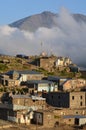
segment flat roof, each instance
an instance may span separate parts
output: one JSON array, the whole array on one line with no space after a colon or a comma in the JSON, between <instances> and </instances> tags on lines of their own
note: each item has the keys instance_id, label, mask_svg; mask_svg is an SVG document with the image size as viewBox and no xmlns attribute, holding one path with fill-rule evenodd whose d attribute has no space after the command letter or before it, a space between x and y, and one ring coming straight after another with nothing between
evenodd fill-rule
<instances>
[{"instance_id":1,"label":"flat roof","mask_svg":"<svg viewBox=\"0 0 86 130\"><path fill-rule=\"evenodd\" d=\"M19 74L43 74L37 71L29 70L26 70L22 71L18 71Z\"/></svg>"},{"instance_id":2,"label":"flat roof","mask_svg":"<svg viewBox=\"0 0 86 130\"><path fill-rule=\"evenodd\" d=\"M63 77L55 76L48 76L48 78L50 78L54 80L65 79L65 80L68 79L72 79L70 78Z\"/></svg>"},{"instance_id":3,"label":"flat roof","mask_svg":"<svg viewBox=\"0 0 86 130\"><path fill-rule=\"evenodd\" d=\"M28 80L27 83L30 84L41 84L45 83L46 84L52 84L53 82L52 81L44 80Z\"/></svg>"},{"instance_id":4,"label":"flat roof","mask_svg":"<svg viewBox=\"0 0 86 130\"><path fill-rule=\"evenodd\" d=\"M82 118L86 118L86 116L82 115L66 115L62 117L65 118L79 118L77 119Z\"/></svg>"},{"instance_id":5,"label":"flat roof","mask_svg":"<svg viewBox=\"0 0 86 130\"><path fill-rule=\"evenodd\" d=\"M19 95L15 94L17 95L12 95L12 98L30 98L30 96L28 95L23 95L17 94Z\"/></svg>"},{"instance_id":6,"label":"flat roof","mask_svg":"<svg viewBox=\"0 0 86 130\"><path fill-rule=\"evenodd\" d=\"M33 100L47 100L45 98L37 96L33 96L25 95L12 95L12 98L19 98L23 99L21 98L27 99L31 98Z\"/></svg>"},{"instance_id":7,"label":"flat roof","mask_svg":"<svg viewBox=\"0 0 86 130\"><path fill-rule=\"evenodd\" d=\"M9 71L5 74L12 75L13 73L22 74L43 74L37 71L29 70L20 71L12 70L10 71Z\"/></svg>"}]
</instances>

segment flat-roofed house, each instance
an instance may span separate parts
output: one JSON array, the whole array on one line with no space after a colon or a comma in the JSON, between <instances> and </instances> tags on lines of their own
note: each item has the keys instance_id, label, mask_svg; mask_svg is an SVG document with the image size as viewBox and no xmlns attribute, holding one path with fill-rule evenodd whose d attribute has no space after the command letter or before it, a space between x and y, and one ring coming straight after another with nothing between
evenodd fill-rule
<instances>
[{"instance_id":1,"label":"flat-roofed house","mask_svg":"<svg viewBox=\"0 0 86 130\"><path fill-rule=\"evenodd\" d=\"M19 79L17 77L13 78L14 76L13 77L9 77L9 75L3 74L1 75L0 76L0 83L4 86L14 87L15 86L19 86ZM13 72L16 73L14 75L17 73Z\"/></svg>"},{"instance_id":2,"label":"flat-roofed house","mask_svg":"<svg viewBox=\"0 0 86 130\"><path fill-rule=\"evenodd\" d=\"M75 79L71 79L67 80L64 82L63 83L61 86L63 87L61 87L63 91L64 90L72 90L82 88L86 86L86 80L84 79L79 78Z\"/></svg>"},{"instance_id":3,"label":"flat-roofed house","mask_svg":"<svg viewBox=\"0 0 86 130\"><path fill-rule=\"evenodd\" d=\"M28 80L27 82L27 86L30 93L31 92L33 91L37 93L38 92L43 92L44 91L49 92L53 92L55 88L54 83L52 81L44 80Z\"/></svg>"},{"instance_id":4,"label":"flat-roofed house","mask_svg":"<svg viewBox=\"0 0 86 130\"><path fill-rule=\"evenodd\" d=\"M21 76L22 81L33 80L41 80L44 76L45 75L41 73L36 71L30 70L29 71L27 70L23 71L18 71L18 72Z\"/></svg>"},{"instance_id":5,"label":"flat-roofed house","mask_svg":"<svg viewBox=\"0 0 86 130\"><path fill-rule=\"evenodd\" d=\"M64 117L63 115L64 123L68 125L72 125L81 126L86 124L86 116L84 115L65 115Z\"/></svg>"},{"instance_id":6,"label":"flat-roofed house","mask_svg":"<svg viewBox=\"0 0 86 130\"><path fill-rule=\"evenodd\" d=\"M71 78L67 78L55 76L48 76L48 78L46 78L50 81L53 81L56 87L56 90L62 90L62 87L60 87L61 85L62 84L69 80Z\"/></svg>"},{"instance_id":7,"label":"flat-roofed house","mask_svg":"<svg viewBox=\"0 0 86 130\"><path fill-rule=\"evenodd\" d=\"M46 104L46 99L38 96L21 95L16 95L4 94L2 97L2 101L1 99L2 103L0 105L0 118L6 120L12 121L18 123L30 124L30 121L33 117L33 111L38 109L42 109L44 108L45 110Z\"/></svg>"},{"instance_id":8,"label":"flat-roofed house","mask_svg":"<svg viewBox=\"0 0 86 130\"><path fill-rule=\"evenodd\" d=\"M63 66L67 66L71 64L72 62L70 58L66 57L58 57L55 63L56 67Z\"/></svg>"},{"instance_id":9,"label":"flat-roofed house","mask_svg":"<svg viewBox=\"0 0 86 130\"><path fill-rule=\"evenodd\" d=\"M10 71L9 71L6 73L2 75L0 75L0 83L5 86L18 86L22 83L20 82L24 82L28 80L40 80L45 76L39 72L35 71L30 70L32 71L27 70L23 71L18 71L12 70Z\"/></svg>"},{"instance_id":10,"label":"flat-roofed house","mask_svg":"<svg viewBox=\"0 0 86 130\"><path fill-rule=\"evenodd\" d=\"M60 118L60 116L55 113L54 110L50 109L47 110L40 110L34 111L33 118L33 122L34 124L43 126L47 128L54 127L55 127L56 124L59 125L61 121L62 124L62 118Z\"/></svg>"},{"instance_id":11,"label":"flat-roofed house","mask_svg":"<svg viewBox=\"0 0 86 130\"><path fill-rule=\"evenodd\" d=\"M79 92L75 92L77 91L73 92L52 92L44 94L44 98L45 97L48 104L54 106L54 107L67 108L86 108L86 92L83 91Z\"/></svg>"}]
</instances>

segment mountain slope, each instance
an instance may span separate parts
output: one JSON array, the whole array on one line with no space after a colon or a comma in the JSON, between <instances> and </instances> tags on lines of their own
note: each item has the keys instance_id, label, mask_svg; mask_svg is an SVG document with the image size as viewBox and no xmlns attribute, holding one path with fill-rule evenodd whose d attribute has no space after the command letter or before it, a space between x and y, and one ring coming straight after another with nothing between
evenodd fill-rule
<instances>
[{"instance_id":1,"label":"mountain slope","mask_svg":"<svg viewBox=\"0 0 86 130\"><path fill-rule=\"evenodd\" d=\"M43 12L40 14L33 15L19 20L10 24L9 25L9 26L14 27L16 27L22 30L31 31L32 32L36 31L39 27L44 27L51 28L57 26L58 26L55 20L56 17L58 20L58 16L60 15L56 14L55 14L51 12L46 11L44 12ZM73 14L74 19L78 22L85 22L86 24L86 16L81 14Z\"/></svg>"},{"instance_id":2,"label":"mountain slope","mask_svg":"<svg viewBox=\"0 0 86 130\"><path fill-rule=\"evenodd\" d=\"M34 31L40 27L45 27L50 28L54 26L56 26L56 24L54 20L54 17L57 17L57 15L50 12L43 12L43 13L31 16L24 18L9 25L12 27L16 27L22 30L28 30L26 31L30 30L28 31Z\"/></svg>"}]
</instances>

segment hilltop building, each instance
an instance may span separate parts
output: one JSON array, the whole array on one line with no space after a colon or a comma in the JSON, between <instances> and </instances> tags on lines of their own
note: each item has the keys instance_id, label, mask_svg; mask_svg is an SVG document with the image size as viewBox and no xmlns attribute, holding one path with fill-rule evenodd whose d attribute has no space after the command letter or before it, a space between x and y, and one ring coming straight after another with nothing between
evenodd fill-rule
<instances>
[{"instance_id":1,"label":"hilltop building","mask_svg":"<svg viewBox=\"0 0 86 130\"><path fill-rule=\"evenodd\" d=\"M56 68L66 67L72 64L72 62L70 58L66 57L58 57L51 55L53 56L47 56L44 52L41 57L40 55L40 57L35 59L34 64L39 67L41 68L45 68L44 69L49 71L50 72L51 72Z\"/></svg>"}]
</instances>

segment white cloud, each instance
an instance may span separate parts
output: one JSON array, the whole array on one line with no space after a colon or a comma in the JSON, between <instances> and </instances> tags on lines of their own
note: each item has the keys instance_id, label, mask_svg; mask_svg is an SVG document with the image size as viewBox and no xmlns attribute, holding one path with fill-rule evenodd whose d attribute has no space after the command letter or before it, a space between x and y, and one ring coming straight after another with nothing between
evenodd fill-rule
<instances>
[{"instance_id":1,"label":"white cloud","mask_svg":"<svg viewBox=\"0 0 86 130\"><path fill-rule=\"evenodd\" d=\"M56 19L54 19L58 26L50 29L48 28L40 28L35 32L33 33L29 32L21 31L16 28L12 28L8 26L1 26L0 29L0 53L8 54L11 55L15 55L21 53L21 54L32 55L38 54L43 50L44 50L49 53L50 53L52 49L53 53L57 55L58 56L67 56L71 57L74 62L77 63L85 63L86 66L85 58L86 52L86 24L84 23L79 24L81 23L76 22L70 13L64 8L63 7L60 13L59 12L59 17ZM41 48L41 42L43 42L43 46Z\"/></svg>"},{"instance_id":2,"label":"white cloud","mask_svg":"<svg viewBox=\"0 0 86 130\"><path fill-rule=\"evenodd\" d=\"M3 36L8 36L12 33L16 31L16 28L11 28L8 26L0 26L0 34Z\"/></svg>"}]
</instances>

